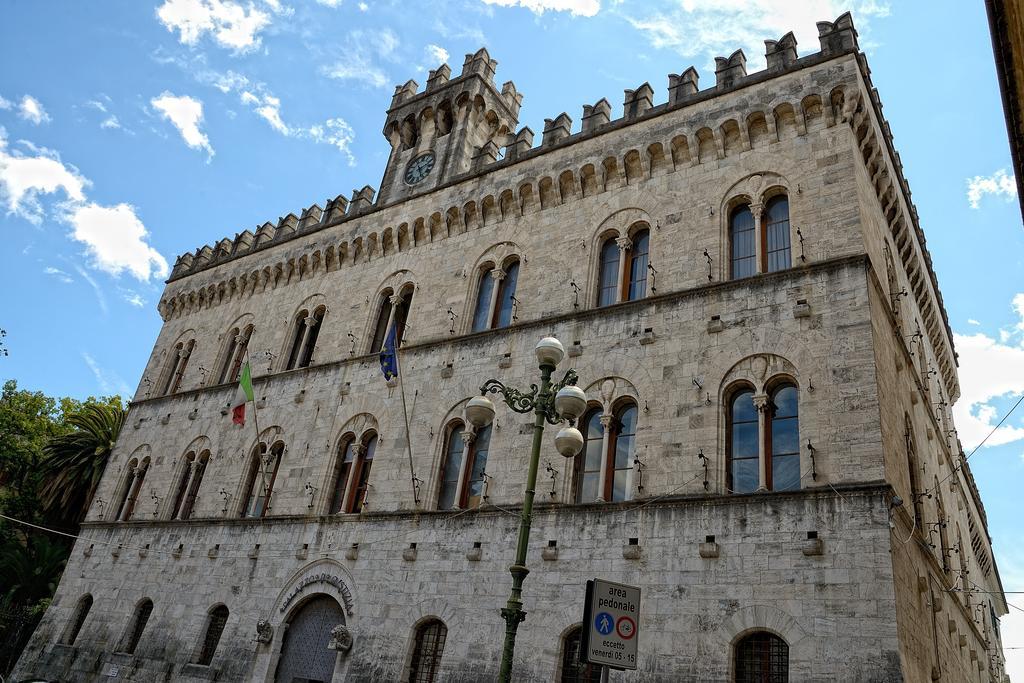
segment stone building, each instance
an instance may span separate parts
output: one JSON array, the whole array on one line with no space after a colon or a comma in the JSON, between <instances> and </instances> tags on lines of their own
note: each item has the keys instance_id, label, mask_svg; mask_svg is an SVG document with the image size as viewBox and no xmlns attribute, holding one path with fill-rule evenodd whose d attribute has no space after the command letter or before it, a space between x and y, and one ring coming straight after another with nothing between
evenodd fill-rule
<instances>
[{"instance_id":1,"label":"stone building","mask_svg":"<svg viewBox=\"0 0 1024 683\"><path fill-rule=\"evenodd\" d=\"M638 671L611 674L612 681L1004 681L998 617L1007 612L981 502L950 418L959 391L952 337L911 194L850 16L818 24L821 50L799 57L792 33L766 43L767 70L748 74L742 51L716 60L715 83L701 88L694 68L669 76L668 100L658 105L650 84L626 91L621 118L605 98L585 107L579 131L565 112L546 121L541 142L516 124L522 96L510 81L499 88L487 50L468 55L457 78L446 64L431 72L422 93L413 80L397 88L383 130L392 150L378 196L369 186L179 257L158 308L165 321L110 464L54 600L18 666L17 675L63 680L294 681L486 681L495 679L528 456L532 419L500 406L493 426L475 430L464 420L464 406L490 376L524 389L539 378L532 350L540 337L555 335L568 350L558 372L574 367L592 407L579 422L587 443L576 459L563 459L545 435L514 675L516 681L597 680L575 660L585 580L596 577L642 586ZM244 426L233 426L229 409L243 359L251 358L256 398ZM400 340L400 384L382 377L378 351L390 336Z\"/></svg>"}]
</instances>

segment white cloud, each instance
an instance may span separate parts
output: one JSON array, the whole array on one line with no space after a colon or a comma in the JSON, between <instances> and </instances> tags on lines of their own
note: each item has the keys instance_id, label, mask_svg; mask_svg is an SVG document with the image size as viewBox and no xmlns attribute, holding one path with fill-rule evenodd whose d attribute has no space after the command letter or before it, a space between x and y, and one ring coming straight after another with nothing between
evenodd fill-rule
<instances>
[{"instance_id":1,"label":"white cloud","mask_svg":"<svg viewBox=\"0 0 1024 683\"><path fill-rule=\"evenodd\" d=\"M105 394L118 394L124 397L130 397L131 393L130 389L124 381L115 373L110 373L102 368L89 353L82 351L81 355L86 364L92 372L99 388Z\"/></svg>"},{"instance_id":2,"label":"white cloud","mask_svg":"<svg viewBox=\"0 0 1024 683\"><path fill-rule=\"evenodd\" d=\"M347 122L339 118L327 119L322 125L314 125L309 128L309 133L312 139L316 142L330 144L334 146L341 152L346 155L350 166L355 166L355 159L350 150L350 146L354 139L354 131Z\"/></svg>"},{"instance_id":3,"label":"white cloud","mask_svg":"<svg viewBox=\"0 0 1024 683\"><path fill-rule=\"evenodd\" d=\"M344 0L315 0L318 4L333 8L340 7Z\"/></svg>"},{"instance_id":4,"label":"white cloud","mask_svg":"<svg viewBox=\"0 0 1024 683\"><path fill-rule=\"evenodd\" d=\"M1020 320L1010 328L1001 330L998 340L980 332L968 335L956 333L953 338L959 355L961 396L953 410L958 432L965 449L969 452L978 445L995 426L1001 417L993 402L998 399L1015 398L1024 393L1024 293L1019 293L1012 299L1012 305ZM997 446L1024 439L1024 428L1013 424L1019 420L1011 419L992 434L985 445Z\"/></svg>"},{"instance_id":5,"label":"white cloud","mask_svg":"<svg viewBox=\"0 0 1024 683\"><path fill-rule=\"evenodd\" d=\"M166 0L157 10L157 18L171 32L178 31L180 43L193 46L208 32L219 45L241 53L257 48L261 43L259 33L270 24L271 18L269 14L258 9L250 3L247 8L231 0ZM275 2L269 5L272 10L278 7Z\"/></svg>"},{"instance_id":6,"label":"white cloud","mask_svg":"<svg viewBox=\"0 0 1024 683\"><path fill-rule=\"evenodd\" d=\"M8 110L12 108L13 104L8 100L0 96L0 110Z\"/></svg>"},{"instance_id":7,"label":"white cloud","mask_svg":"<svg viewBox=\"0 0 1024 683\"><path fill-rule=\"evenodd\" d=\"M996 196L1003 196L1006 201L1011 201L1017 197L1017 188L1015 177L1004 169L1000 169L990 176L976 176L967 179L967 197L971 208L976 209L980 208L980 203L983 196L989 194Z\"/></svg>"},{"instance_id":8,"label":"white cloud","mask_svg":"<svg viewBox=\"0 0 1024 683\"><path fill-rule=\"evenodd\" d=\"M104 103L97 100L91 100L86 103L86 105L103 113L105 113L108 111Z\"/></svg>"},{"instance_id":9,"label":"white cloud","mask_svg":"<svg viewBox=\"0 0 1024 683\"><path fill-rule=\"evenodd\" d=\"M22 143L29 151L29 155L17 150L8 151L5 131L0 127L0 200L6 207L8 214L17 214L35 224L42 223L43 209L39 201L40 196L62 191L69 200L84 201L84 188L90 183L72 166L64 164L56 153L44 148L37 148L29 143Z\"/></svg>"},{"instance_id":10,"label":"white cloud","mask_svg":"<svg viewBox=\"0 0 1024 683\"><path fill-rule=\"evenodd\" d=\"M23 119L37 125L51 121L50 117L38 100L29 95L24 95L19 105L19 116Z\"/></svg>"},{"instance_id":11,"label":"white cloud","mask_svg":"<svg viewBox=\"0 0 1024 683\"><path fill-rule=\"evenodd\" d=\"M329 78L340 80L351 80L364 83L372 87L385 88L389 87L389 78L378 63L379 59L390 59L399 45L398 37L388 29L370 34L361 30L351 31L345 40L346 48L342 57L332 64L322 67L321 72Z\"/></svg>"},{"instance_id":12,"label":"white cloud","mask_svg":"<svg viewBox=\"0 0 1024 683\"><path fill-rule=\"evenodd\" d=\"M84 189L91 184L73 167L62 162L56 152L22 142L32 155L7 149L6 131L0 126L0 201L6 205L9 214L16 214L35 224L41 224L44 214L41 198L61 190L66 198L54 204L61 210L60 219L73 226L72 237L86 245L96 267L115 276L126 270L143 282L153 276L164 277L169 271L167 261L146 242L148 232L130 205L124 204L108 207L87 201ZM95 290L102 310L106 311L106 303L96 282L82 269L76 268L80 274ZM62 272L48 267L44 272L61 278Z\"/></svg>"},{"instance_id":13,"label":"white cloud","mask_svg":"<svg viewBox=\"0 0 1024 683\"><path fill-rule=\"evenodd\" d=\"M799 44L816 52L819 48L816 21L833 20L846 10L852 11L861 35L862 47L866 46L864 36L872 18L889 15L889 6L878 0L819 0L815 2L793 2L789 0L680 0L676 2L661 4L644 4L643 12L623 13L627 21L645 36L654 48L672 50L684 58L705 57L709 66L715 56L730 56L736 49L743 48L751 72L765 67L764 39L777 39L792 30Z\"/></svg>"},{"instance_id":14,"label":"white cloud","mask_svg":"<svg viewBox=\"0 0 1024 683\"><path fill-rule=\"evenodd\" d=\"M103 129L119 129L122 127L117 117L112 115L101 122L100 127Z\"/></svg>"},{"instance_id":15,"label":"white cloud","mask_svg":"<svg viewBox=\"0 0 1024 683\"><path fill-rule=\"evenodd\" d=\"M54 277L59 281L65 284L71 284L75 280L67 273L60 269L51 266L45 268L43 272Z\"/></svg>"},{"instance_id":16,"label":"white cloud","mask_svg":"<svg viewBox=\"0 0 1024 683\"><path fill-rule=\"evenodd\" d=\"M137 307L144 307L147 301L138 293L130 290L125 290L121 292L124 300L130 304Z\"/></svg>"},{"instance_id":17,"label":"white cloud","mask_svg":"<svg viewBox=\"0 0 1024 683\"><path fill-rule=\"evenodd\" d=\"M281 100L272 94L263 82L255 82L244 76L232 71L220 73L209 70L197 72L197 78L201 83L212 85L224 93L237 93L240 102L250 108L270 125L273 130L285 136L300 139L308 139L318 143L330 144L336 147L347 156L349 165L355 165L355 160L349 148L354 138L354 132L347 122L340 118L329 119L323 123L309 126L300 126L287 123L283 118Z\"/></svg>"},{"instance_id":18,"label":"white cloud","mask_svg":"<svg viewBox=\"0 0 1024 683\"><path fill-rule=\"evenodd\" d=\"M186 144L192 149L205 149L208 154L208 161L215 154L206 135L199 129L203 119L203 106L200 100L187 96L176 96L165 90L160 96L151 100L152 106L161 112L162 117L170 121L179 131Z\"/></svg>"},{"instance_id":19,"label":"white cloud","mask_svg":"<svg viewBox=\"0 0 1024 683\"><path fill-rule=\"evenodd\" d=\"M116 276L126 270L138 280L145 281L153 276L163 278L169 273L168 263L162 255L146 242L148 232L132 206L124 203L109 207L89 202L72 207L64 219L73 226L72 237L85 244L94 261L94 267Z\"/></svg>"},{"instance_id":20,"label":"white cloud","mask_svg":"<svg viewBox=\"0 0 1024 683\"><path fill-rule=\"evenodd\" d=\"M979 326L981 323L978 321L972 318L971 318L967 320L968 324L974 325L975 326Z\"/></svg>"},{"instance_id":21,"label":"white cloud","mask_svg":"<svg viewBox=\"0 0 1024 683\"><path fill-rule=\"evenodd\" d=\"M363 12L367 12L369 8L368 4L365 2L359 2L358 5L359 10Z\"/></svg>"},{"instance_id":22,"label":"white cloud","mask_svg":"<svg viewBox=\"0 0 1024 683\"><path fill-rule=\"evenodd\" d=\"M484 4L508 7L515 6L521 6L537 14L542 14L546 11L568 11L574 16L582 16L591 17L596 15L601 10L600 0L483 0Z\"/></svg>"},{"instance_id":23,"label":"white cloud","mask_svg":"<svg viewBox=\"0 0 1024 683\"><path fill-rule=\"evenodd\" d=\"M448 51L441 47L434 44L428 44L425 49L427 57L433 64L440 65L448 62L449 56Z\"/></svg>"}]
</instances>

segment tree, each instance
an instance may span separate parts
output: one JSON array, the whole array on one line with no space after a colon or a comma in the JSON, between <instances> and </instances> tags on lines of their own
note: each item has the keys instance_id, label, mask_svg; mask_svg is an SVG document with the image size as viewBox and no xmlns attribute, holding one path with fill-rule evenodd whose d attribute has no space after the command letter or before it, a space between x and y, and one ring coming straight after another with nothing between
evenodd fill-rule
<instances>
[{"instance_id":1,"label":"tree","mask_svg":"<svg viewBox=\"0 0 1024 683\"><path fill-rule=\"evenodd\" d=\"M41 464L42 485L40 491L41 503L55 517L77 524L81 522L90 506L127 413L119 404L87 402L76 412L65 416L64 422L74 430L50 438L43 449L45 456Z\"/></svg>"}]
</instances>

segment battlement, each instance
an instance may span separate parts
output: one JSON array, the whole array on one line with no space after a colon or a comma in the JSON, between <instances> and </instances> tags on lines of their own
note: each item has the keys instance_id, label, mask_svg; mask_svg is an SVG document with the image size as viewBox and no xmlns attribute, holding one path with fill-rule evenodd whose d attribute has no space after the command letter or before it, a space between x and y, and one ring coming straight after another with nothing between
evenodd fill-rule
<instances>
[{"instance_id":1,"label":"battlement","mask_svg":"<svg viewBox=\"0 0 1024 683\"><path fill-rule=\"evenodd\" d=\"M449 105L443 102L434 112L428 101L431 95L463 79L478 75L499 96L506 113L481 112L482 117L495 119L492 135L475 149L471 170L451 182L456 182L500 165L512 163L552 147L569 144L613 126L624 125L679 108L789 72L810 61L858 50L857 33L850 13L844 13L834 21L818 22L819 51L799 58L796 38L790 31L777 40L765 40L766 71L747 73L746 55L739 49L727 57L716 57L715 85L702 91L699 86L699 73L693 65L680 73L668 75L667 103L654 105L655 89L648 83L624 91L621 119L613 119L611 103L603 97L592 105L583 105L580 130L573 132L573 120L566 111L546 120L539 147L534 147L534 133L528 126L513 132L499 122L509 117L514 125L523 97L512 81L505 82L499 90L494 81L498 62L491 58L486 47L465 56L460 75L453 80L451 68L445 63L430 71L423 92L414 79L396 86L390 110L423 100L423 110L406 117L401 125L393 124L384 132L394 147L414 145L420 131L413 129L428 116L452 116L457 113L443 108ZM340 195L326 201L324 209L317 204L257 227L254 232L248 230L177 257L169 281L184 277L220 263L242 257L256 249L351 219L377 208L374 189L368 185L351 193L351 201ZM472 106L466 99L455 98L454 107Z\"/></svg>"}]
</instances>

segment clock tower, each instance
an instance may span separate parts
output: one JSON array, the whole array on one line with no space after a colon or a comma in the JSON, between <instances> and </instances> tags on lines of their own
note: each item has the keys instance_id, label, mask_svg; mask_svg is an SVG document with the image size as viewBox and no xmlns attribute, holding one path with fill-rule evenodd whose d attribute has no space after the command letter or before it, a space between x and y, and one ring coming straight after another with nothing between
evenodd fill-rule
<instances>
[{"instance_id":1,"label":"clock tower","mask_svg":"<svg viewBox=\"0 0 1024 683\"><path fill-rule=\"evenodd\" d=\"M413 80L396 87L383 132L391 145L391 152L380 188L378 205L390 204L439 186L458 176L468 173L498 155L498 150L511 142L518 118L522 98L511 81L505 83L499 92L493 82L497 61L491 59L486 49L482 48L474 54L466 55L461 74L453 80L447 63L429 72L426 89L418 93L418 84Z\"/></svg>"}]
</instances>

